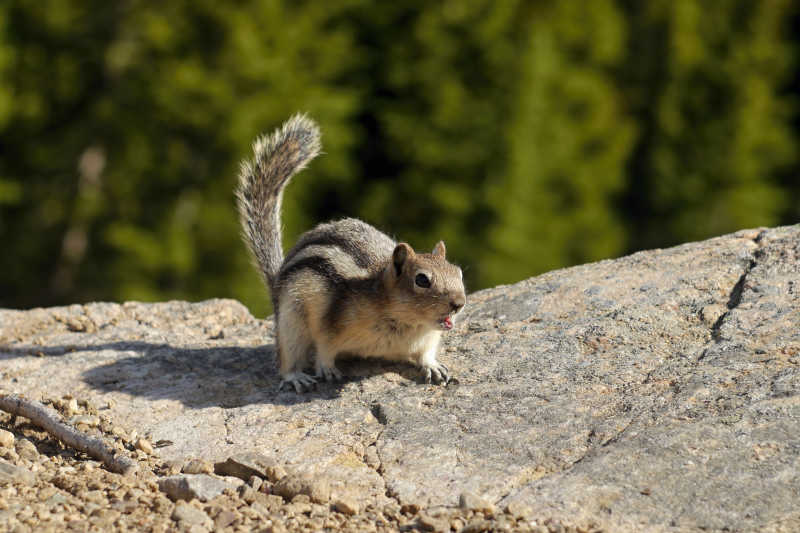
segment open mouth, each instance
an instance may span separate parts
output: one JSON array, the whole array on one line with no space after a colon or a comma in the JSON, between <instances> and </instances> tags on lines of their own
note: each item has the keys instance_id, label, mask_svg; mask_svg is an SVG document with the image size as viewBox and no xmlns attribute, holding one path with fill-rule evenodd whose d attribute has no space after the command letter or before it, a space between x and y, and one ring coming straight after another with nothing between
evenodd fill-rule
<instances>
[{"instance_id":1,"label":"open mouth","mask_svg":"<svg viewBox=\"0 0 800 533\"><path fill-rule=\"evenodd\" d=\"M454 326L452 318L449 315L438 322L443 330L451 330Z\"/></svg>"}]
</instances>

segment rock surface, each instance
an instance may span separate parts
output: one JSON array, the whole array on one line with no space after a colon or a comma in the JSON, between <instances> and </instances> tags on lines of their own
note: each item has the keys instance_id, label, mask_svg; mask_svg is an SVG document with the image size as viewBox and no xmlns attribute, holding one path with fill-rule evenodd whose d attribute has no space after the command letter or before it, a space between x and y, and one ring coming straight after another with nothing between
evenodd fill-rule
<instances>
[{"instance_id":1,"label":"rock surface","mask_svg":"<svg viewBox=\"0 0 800 533\"><path fill-rule=\"evenodd\" d=\"M705 241L552 272L526 281L473 294L456 329L447 336L440 357L459 381L445 388L419 384L417 372L409 366L356 360L339 364L349 379L305 395L278 391L272 322L255 320L237 301L95 304L25 311L0 310L0 387L6 392L91 397L110 417L138 430L165 460L201 457L212 462L254 450L294 471L330 480L331 502L349 498L378 505L457 506L460 493L471 492L501 508L526 508L526 512L578 524L593 522L615 531L800 530L800 367L800 225L766 230L752 230Z\"/></svg>"}]
</instances>

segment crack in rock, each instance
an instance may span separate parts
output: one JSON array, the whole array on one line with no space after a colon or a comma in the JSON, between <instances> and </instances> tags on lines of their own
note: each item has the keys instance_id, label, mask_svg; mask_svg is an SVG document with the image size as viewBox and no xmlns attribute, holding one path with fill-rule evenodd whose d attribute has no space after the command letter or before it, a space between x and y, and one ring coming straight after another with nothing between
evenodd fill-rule
<instances>
[{"instance_id":1,"label":"crack in rock","mask_svg":"<svg viewBox=\"0 0 800 533\"><path fill-rule=\"evenodd\" d=\"M726 305L727 311L720 315L711 328L711 336L715 343L722 342L721 329L725 321L733 310L737 308L741 303L748 275L757 265L757 260L760 255L763 244L763 237L766 232L762 230L756 237L752 239L757 246L746 265L743 272L731 290ZM708 348L705 348L698 359L702 360L705 356Z\"/></svg>"},{"instance_id":2,"label":"crack in rock","mask_svg":"<svg viewBox=\"0 0 800 533\"><path fill-rule=\"evenodd\" d=\"M223 420L225 431L225 444L233 444L234 442L231 436L231 431L230 424L232 417L233 419L233 414L226 410L225 410L223 414Z\"/></svg>"},{"instance_id":3,"label":"crack in rock","mask_svg":"<svg viewBox=\"0 0 800 533\"><path fill-rule=\"evenodd\" d=\"M364 459L364 464L375 471L375 472L383 482L384 486L384 495L388 498L392 500L400 507L401 503L396 494L389 488L389 484L384 475L385 471L383 467L383 460L377 446L377 444L380 440L385 430L386 429L382 429L373 442L372 442L365 448L365 452L370 446L375 446L375 451L378 461L378 466L373 466Z\"/></svg>"},{"instance_id":4,"label":"crack in rock","mask_svg":"<svg viewBox=\"0 0 800 533\"><path fill-rule=\"evenodd\" d=\"M721 328L724 322L729 315L731 311L738 307L741 302L743 292L747 277L757 263L753 257L748 263L744 271L731 291L726 306L728 310L720 316L712 326L711 331L712 337L716 343L722 341L721 334Z\"/></svg>"},{"instance_id":5,"label":"crack in rock","mask_svg":"<svg viewBox=\"0 0 800 533\"><path fill-rule=\"evenodd\" d=\"M383 427L373 441L365 447L365 452L371 446L375 446L375 451L378 461L378 466L371 466L364 458L364 464L373 469L383 482L385 490L384 493L386 497L401 505L397 495L390 490L389 484L384 475L385 471L383 464L383 460L377 446L386 429L388 422L386 414L383 407L379 402L371 403L370 410L372 414Z\"/></svg>"}]
</instances>

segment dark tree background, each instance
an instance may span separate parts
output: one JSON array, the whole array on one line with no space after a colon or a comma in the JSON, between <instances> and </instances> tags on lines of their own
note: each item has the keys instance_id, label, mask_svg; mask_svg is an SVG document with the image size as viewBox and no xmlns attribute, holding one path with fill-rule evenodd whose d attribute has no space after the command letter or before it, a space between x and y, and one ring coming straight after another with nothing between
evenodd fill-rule
<instances>
[{"instance_id":1,"label":"dark tree background","mask_svg":"<svg viewBox=\"0 0 800 533\"><path fill-rule=\"evenodd\" d=\"M21 307L102 300L238 297L260 316L269 311L268 300L240 239L232 192L239 160L249 156L251 139L303 110L321 123L325 153L289 189L284 207L286 244L317 222L336 216L358 216L424 250L443 237L450 256L464 266L470 290L521 279L545 270L757 226L800 222L800 7L790 0L681 0L564 2L543 0L408 2L185 1L9 0L0 9L0 306Z\"/></svg>"}]
</instances>

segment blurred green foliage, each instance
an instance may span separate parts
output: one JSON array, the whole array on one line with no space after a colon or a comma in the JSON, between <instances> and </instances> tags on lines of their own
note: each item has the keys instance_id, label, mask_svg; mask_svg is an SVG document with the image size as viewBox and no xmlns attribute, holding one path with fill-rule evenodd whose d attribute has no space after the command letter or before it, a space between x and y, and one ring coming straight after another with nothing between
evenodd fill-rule
<instances>
[{"instance_id":1,"label":"blurred green foliage","mask_svg":"<svg viewBox=\"0 0 800 533\"><path fill-rule=\"evenodd\" d=\"M324 154L292 184L284 201L285 246L316 222L339 216L358 216L424 250L443 237L450 257L464 266L470 290L520 279L554 268L710 236L746 227L797 222L800 216L799 144L800 10L792 1L684 0L562 2L541 0L408 2L185 1L160 3L83 0L12 0L0 4L0 242L0 306L23 307L94 300L239 298L259 316L269 312L267 296L241 242L232 193L239 160L250 155L250 142L298 111L306 111L322 125Z\"/></svg>"}]
</instances>

